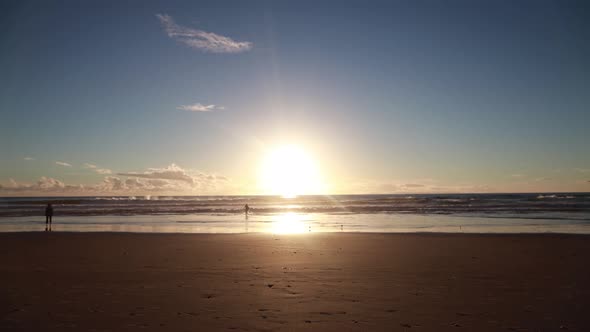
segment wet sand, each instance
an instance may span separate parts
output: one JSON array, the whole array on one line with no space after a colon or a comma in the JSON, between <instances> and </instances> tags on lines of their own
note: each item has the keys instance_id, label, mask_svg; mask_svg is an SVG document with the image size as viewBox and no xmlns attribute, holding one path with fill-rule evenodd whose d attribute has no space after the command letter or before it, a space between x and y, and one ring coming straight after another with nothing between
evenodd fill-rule
<instances>
[{"instance_id":1,"label":"wet sand","mask_svg":"<svg viewBox=\"0 0 590 332\"><path fill-rule=\"evenodd\" d=\"M57 331L77 330L96 331L222 331L406 331L589 331L590 326L590 236L566 235L374 234L313 234L291 235L251 234L233 235L185 234L68 233L0 233L0 330Z\"/></svg>"}]
</instances>

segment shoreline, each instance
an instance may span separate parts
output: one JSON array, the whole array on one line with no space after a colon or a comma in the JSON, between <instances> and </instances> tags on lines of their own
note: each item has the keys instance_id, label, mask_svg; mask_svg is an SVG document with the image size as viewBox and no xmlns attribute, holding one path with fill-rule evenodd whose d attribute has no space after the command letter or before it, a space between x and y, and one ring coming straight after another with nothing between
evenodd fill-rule
<instances>
[{"instance_id":1,"label":"shoreline","mask_svg":"<svg viewBox=\"0 0 590 332\"><path fill-rule=\"evenodd\" d=\"M53 231L84 232L178 233L308 233L310 228L312 233L340 233L344 232L361 233L429 233L520 234L524 233L537 234L547 233L570 234L590 234L590 220L584 219L580 216L570 219L539 218L535 215L529 218L491 217L446 215L380 214L352 214L346 215L286 213L284 214L254 215L245 220L243 215L161 215L119 216L76 217L68 216L54 218ZM27 217L0 217L0 232L44 231L45 227L44 219Z\"/></svg>"},{"instance_id":2,"label":"shoreline","mask_svg":"<svg viewBox=\"0 0 590 332\"><path fill-rule=\"evenodd\" d=\"M449 236L459 235L470 236L481 236L500 237L504 236L527 237L545 236L590 237L590 233L545 232L516 232L512 233L502 232L438 232L434 231L430 232L426 231L420 232L411 231L405 232L393 232L345 231L325 231L293 233L276 233L263 231L241 232L220 232L202 233L174 232L148 231L144 232L136 231L98 231L54 230L49 231L39 230L9 231L4 231L0 230L0 237L4 235L21 234L89 234L116 235L120 234L125 235L153 235L151 236L164 235L193 236L238 236L249 235L272 236L304 236L327 235L390 235L394 236L399 235Z\"/></svg>"}]
</instances>

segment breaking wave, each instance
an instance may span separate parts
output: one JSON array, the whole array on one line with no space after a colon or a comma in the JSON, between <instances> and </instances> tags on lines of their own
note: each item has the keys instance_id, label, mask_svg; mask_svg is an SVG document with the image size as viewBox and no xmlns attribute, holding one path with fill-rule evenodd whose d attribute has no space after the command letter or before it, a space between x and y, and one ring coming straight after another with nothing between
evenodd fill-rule
<instances>
[{"instance_id":1,"label":"breaking wave","mask_svg":"<svg viewBox=\"0 0 590 332\"><path fill-rule=\"evenodd\" d=\"M511 215L516 216L521 215L550 214L554 215L567 214L570 219L573 212L575 219L590 219L590 193L572 193L562 194L543 193L541 194L502 194L410 195L347 195L325 196L302 196L295 198L286 198L270 196L124 196L102 197L64 197L0 198L0 217L38 216L43 214L44 205L52 203L57 214L66 216L141 215L235 214L242 213L244 204L249 204L252 213L265 214L292 212L302 213L355 214L389 213L410 214L459 214L489 217Z\"/></svg>"}]
</instances>

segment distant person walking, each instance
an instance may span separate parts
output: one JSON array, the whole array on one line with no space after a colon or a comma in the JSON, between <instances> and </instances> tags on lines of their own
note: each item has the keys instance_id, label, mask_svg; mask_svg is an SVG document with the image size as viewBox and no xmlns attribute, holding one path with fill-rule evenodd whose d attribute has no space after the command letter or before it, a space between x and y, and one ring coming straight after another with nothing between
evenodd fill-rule
<instances>
[{"instance_id":1,"label":"distant person walking","mask_svg":"<svg viewBox=\"0 0 590 332\"><path fill-rule=\"evenodd\" d=\"M53 208L51 203L49 203L45 209L46 223L46 228L49 224L49 227L51 227L52 221L53 211L54 213Z\"/></svg>"},{"instance_id":2,"label":"distant person walking","mask_svg":"<svg viewBox=\"0 0 590 332\"><path fill-rule=\"evenodd\" d=\"M247 217L249 212L250 208L248 204L247 203L244 207L244 212L246 217Z\"/></svg>"}]
</instances>

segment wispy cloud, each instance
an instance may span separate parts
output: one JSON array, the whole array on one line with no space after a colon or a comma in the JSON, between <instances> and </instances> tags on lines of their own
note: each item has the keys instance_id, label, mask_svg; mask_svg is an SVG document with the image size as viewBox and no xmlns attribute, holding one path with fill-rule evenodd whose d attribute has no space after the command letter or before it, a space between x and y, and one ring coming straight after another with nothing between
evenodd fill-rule
<instances>
[{"instance_id":1,"label":"wispy cloud","mask_svg":"<svg viewBox=\"0 0 590 332\"><path fill-rule=\"evenodd\" d=\"M539 177L541 178L536 178L535 181L537 182L550 181L553 179L549 177Z\"/></svg>"},{"instance_id":2,"label":"wispy cloud","mask_svg":"<svg viewBox=\"0 0 590 332\"><path fill-rule=\"evenodd\" d=\"M253 43L249 42L242 42L234 41L233 39L213 33L191 28L181 26L176 23L171 16L164 14L158 14L156 15L169 37L187 45L190 47L202 50L206 52L219 53L238 53L248 51L252 48Z\"/></svg>"},{"instance_id":3,"label":"wispy cloud","mask_svg":"<svg viewBox=\"0 0 590 332\"><path fill-rule=\"evenodd\" d=\"M142 178L181 181L191 184L195 183L195 179L184 170L175 164L172 164L165 168L152 168L147 171L143 172L135 172L117 173L117 175L124 176Z\"/></svg>"},{"instance_id":4,"label":"wispy cloud","mask_svg":"<svg viewBox=\"0 0 590 332\"><path fill-rule=\"evenodd\" d=\"M95 164L85 163L84 166L84 168L90 169L94 171L99 174L105 175L112 174L112 171L109 169L104 168L100 168L96 165Z\"/></svg>"},{"instance_id":5,"label":"wispy cloud","mask_svg":"<svg viewBox=\"0 0 590 332\"><path fill-rule=\"evenodd\" d=\"M526 176L523 174L511 174L511 177L517 178L521 178Z\"/></svg>"},{"instance_id":6,"label":"wispy cloud","mask_svg":"<svg viewBox=\"0 0 590 332\"><path fill-rule=\"evenodd\" d=\"M409 183L411 184L405 184L404 187L409 188L421 188L426 186L422 184L413 184Z\"/></svg>"},{"instance_id":7,"label":"wispy cloud","mask_svg":"<svg viewBox=\"0 0 590 332\"><path fill-rule=\"evenodd\" d=\"M576 168L575 171L582 173L590 173L590 169L586 168Z\"/></svg>"},{"instance_id":8,"label":"wispy cloud","mask_svg":"<svg viewBox=\"0 0 590 332\"><path fill-rule=\"evenodd\" d=\"M164 168L150 168L142 172L133 172L117 173L117 175L138 179L145 179L149 182L141 181L141 183L161 186L165 186L168 188L185 186L184 190L195 189L209 189L214 187L218 184L225 183L229 181L227 177L214 174L209 174L193 170L184 169L174 163Z\"/></svg>"},{"instance_id":9,"label":"wispy cloud","mask_svg":"<svg viewBox=\"0 0 590 332\"><path fill-rule=\"evenodd\" d=\"M177 109L182 110L196 112L208 112L216 110L221 110L226 109L222 106L215 105L213 104L207 105L203 105L199 103L195 103L197 104L187 105L182 105L178 107L177 108Z\"/></svg>"},{"instance_id":10,"label":"wispy cloud","mask_svg":"<svg viewBox=\"0 0 590 332\"><path fill-rule=\"evenodd\" d=\"M34 158L30 157L24 157L23 159L27 161L29 161L36 160Z\"/></svg>"},{"instance_id":11,"label":"wispy cloud","mask_svg":"<svg viewBox=\"0 0 590 332\"><path fill-rule=\"evenodd\" d=\"M66 162L58 161L56 161L55 164L66 167L72 167L72 165Z\"/></svg>"},{"instance_id":12,"label":"wispy cloud","mask_svg":"<svg viewBox=\"0 0 590 332\"><path fill-rule=\"evenodd\" d=\"M487 185L481 184L481 185L470 183L448 184L439 184L439 181L434 179L414 179L413 182L402 184L394 182L374 182L376 181L360 182L354 183L352 189L353 192L371 193L378 193L382 194L387 193L401 193L408 194L431 193L479 193L496 191L495 189Z\"/></svg>"}]
</instances>

